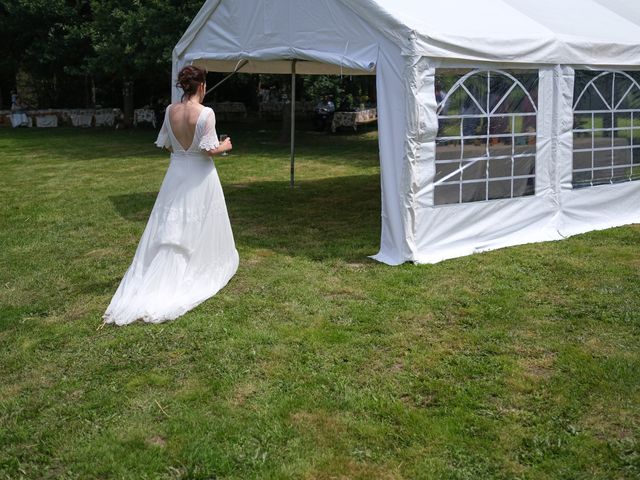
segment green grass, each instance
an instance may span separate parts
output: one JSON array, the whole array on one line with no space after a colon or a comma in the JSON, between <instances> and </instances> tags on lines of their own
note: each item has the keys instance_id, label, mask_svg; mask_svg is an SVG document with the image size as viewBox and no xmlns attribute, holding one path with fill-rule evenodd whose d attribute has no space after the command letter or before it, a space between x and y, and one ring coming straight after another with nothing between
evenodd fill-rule
<instances>
[{"instance_id":1,"label":"green grass","mask_svg":"<svg viewBox=\"0 0 640 480\"><path fill-rule=\"evenodd\" d=\"M376 132L342 135L300 134L297 189L288 189L288 146L274 141L280 132L227 125L236 147L232 156L217 161L242 262L235 278L216 296L171 324L100 328L102 314L130 262L169 161L154 145L152 131L42 130L0 130L0 479L635 479L640 477L640 227L632 226L578 236L565 241L516 247L425 266L387 267L366 258L378 248L380 203Z\"/></svg>"}]
</instances>

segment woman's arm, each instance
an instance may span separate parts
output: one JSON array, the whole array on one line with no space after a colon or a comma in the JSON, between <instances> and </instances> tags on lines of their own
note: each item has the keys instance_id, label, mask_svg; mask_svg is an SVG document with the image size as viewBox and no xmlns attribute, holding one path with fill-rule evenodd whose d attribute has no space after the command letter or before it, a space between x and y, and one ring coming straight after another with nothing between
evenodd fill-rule
<instances>
[{"instance_id":1,"label":"woman's arm","mask_svg":"<svg viewBox=\"0 0 640 480\"><path fill-rule=\"evenodd\" d=\"M205 124L203 134L199 144L199 147L210 156L216 156L232 149L232 145L230 137L226 137L224 141L220 142L215 128L216 124L215 119L215 114L213 110L209 109L210 112Z\"/></svg>"}]
</instances>

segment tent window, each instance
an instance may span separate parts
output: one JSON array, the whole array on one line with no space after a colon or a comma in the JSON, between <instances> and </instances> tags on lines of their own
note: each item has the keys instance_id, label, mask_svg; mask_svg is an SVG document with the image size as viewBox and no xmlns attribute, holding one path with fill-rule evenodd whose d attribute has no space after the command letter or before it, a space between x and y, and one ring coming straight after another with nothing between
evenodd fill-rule
<instances>
[{"instance_id":1,"label":"tent window","mask_svg":"<svg viewBox=\"0 0 640 480\"><path fill-rule=\"evenodd\" d=\"M535 194L536 132L538 71L459 70L437 69L436 74L436 96L439 125L436 141L435 205L455 204L526 196Z\"/></svg>"},{"instance_id":2,"label":"tent window","mask_svg":"<svg viewBox=\"0 0 640 480\"><path fill-rule=\"evenodd\" d=\"M573 156L573 188L578 188L631 181L640 179L640 72L602 71L576 71L574 93Z\"/></svg>"}]
</instances>

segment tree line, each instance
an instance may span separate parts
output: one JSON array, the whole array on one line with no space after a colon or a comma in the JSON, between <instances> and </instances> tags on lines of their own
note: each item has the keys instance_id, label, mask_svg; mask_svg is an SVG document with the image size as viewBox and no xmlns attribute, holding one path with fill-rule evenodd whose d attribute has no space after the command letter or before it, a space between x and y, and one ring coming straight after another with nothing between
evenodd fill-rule
<instances>
[{"instance_id":1,"label":"tree line","mask_svg":"<svg viewBox=\"0 0 640 480\"><path fill-rule=\"evenodd\" d=\"M169 103L172 49L202 5L202 0L0 0L0 41L4 47L0 59L0 108L9 108L10 92L18 86L27 94L24 100L39 108L78 108L99 106L123 108L129 119L134 107ZM323 95L333 95L346 102L371 87L371 80L356 81L335 77L299 78L302 95L314 98ZM242 101L250 106L257 102L257 92L261 85L284 90L288 80L280 76L262 75L237 75L215 94L221 98ZM209 81L216 81L218 76L211 74Z\"/></svg>"},{"instance_id":2,"label":"tree line","mask_svg":"<svg viewBox=\"0 0 640 480\"><path fill-rule=\"evenodd\" d=\"M2 99L3 107L7 104L9 92L16 84L17 75L32 92L32 99L41 107L80 107L100 104L112 106L139 97L136 101L144 103L167 92L171 69L171 50L203 3L201 0L0 0L0 40L4 48L0 61Z\"/></svg>"}]
</instances>

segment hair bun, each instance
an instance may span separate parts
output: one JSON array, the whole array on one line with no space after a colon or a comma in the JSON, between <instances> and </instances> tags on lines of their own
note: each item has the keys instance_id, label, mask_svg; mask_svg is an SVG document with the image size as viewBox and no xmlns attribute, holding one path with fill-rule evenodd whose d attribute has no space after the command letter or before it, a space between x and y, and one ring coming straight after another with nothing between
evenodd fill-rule
<instances>
[{"instance_id":1,"label":"hair bun","mask_svg":"<svg viewBox=\"0 0 640 480\"><path fill-rule=\"evenodd\" d=\"M187 97L188 98L195 95L200 85L206 82L206 71L203 69L192 65L182 67L178 75L176 86L180 88L184 91L183 98Z\"/></svg>"}]
</instances>

